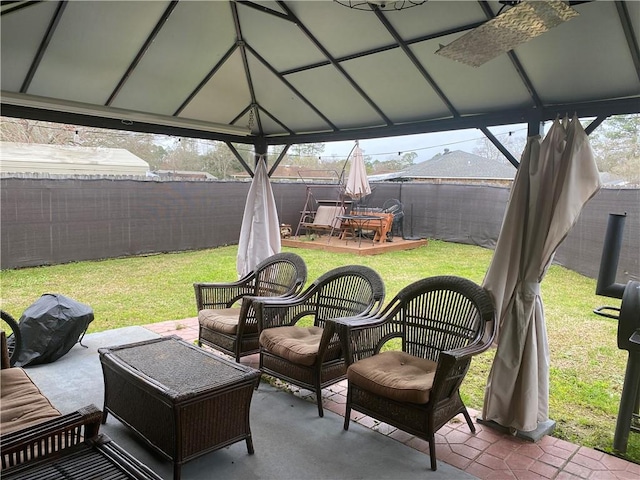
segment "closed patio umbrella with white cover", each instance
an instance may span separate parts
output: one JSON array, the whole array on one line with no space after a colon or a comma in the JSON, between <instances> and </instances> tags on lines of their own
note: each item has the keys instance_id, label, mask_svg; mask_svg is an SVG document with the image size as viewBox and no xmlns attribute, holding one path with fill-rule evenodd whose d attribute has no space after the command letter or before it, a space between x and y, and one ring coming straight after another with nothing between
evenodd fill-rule
<instances>
[{"instance_id":1,"label":"closed patio umbrella with white cover","mask_svg":"<svg viewBox=\"0 0 640 480\"><path fill-rule=\"evenodd\" d=\"M345 194L354 199L358 199L370 194L371 190L367 176L363 153L356 141L356 145L353 151L351 168L349 174L345 187Z\"/></svg>"},{"instance_id":2,"label":"closed patio umbrella with white cover","mask_svg":"<svg viewBox=\"0 0 640 480\"><path fill-rule=\"evenodd\" d=\"M237 257L237 271L240 278L253 270L255 266L265 259L281 251L281 243L279 222L275 200L270 182L264 157L260 157L257 163L253 179L248 194L245 206L239 241Z\"/></svg>"},{"instance_id":3,"label":"closed patio umbrella with white cover","mask_svg":"<svg viewBox=\"0 0 640 480\"><path fill-rule=\"evenodd\" d=\"M588 138L576 116L569 122L556 119L543 141L537 136L529 138L512 189L511 194L494 254L483 284L491 292L499 317L499 329L497 335L497 349L486 387L482 416L484 421L492 421L504 427L524 432L533 432L542 423L548 422L549 366L549 351L540 285L559 245L575 223L584 205L600 188L599 174Z\"/></svg>"}]
</instances>

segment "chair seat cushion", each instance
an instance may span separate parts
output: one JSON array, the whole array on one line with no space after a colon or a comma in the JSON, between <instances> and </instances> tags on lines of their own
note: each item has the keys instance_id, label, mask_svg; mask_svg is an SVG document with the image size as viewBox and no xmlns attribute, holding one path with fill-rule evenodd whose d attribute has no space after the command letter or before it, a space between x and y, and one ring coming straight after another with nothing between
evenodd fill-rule
<instances>
[{"instance_id":1,"label":"chair seat cushion","mask_svg":"<svg viewBox=\"0 0 640 480\"><path fill-rule=\"evenodd\" d=\"M1 390L0 433L4 434L25 428L60 416L60 412L54 407L31 380L25 371L21 368L14 367L0 370Z\"/></svg>"},{"instance_id":2,"label":"chair seat cushion","mask_svg":"<svg viewBox=\"0 0 640 480\"><path fill-rule=\"evenodd\" d=\"M347 380L365 390L380 396L401 402L407 402L419 404L424 404L428 402L435 374L437 363L430 360L419 358L401 351L386 351L356 362L347 369Z\"/></svg>"},{"instance_id":3,"label":"chair seat cushion","mask_svg":"<svg viewBox=\"0 0 640 480\"><path fill-rule=\"evenodd\" d=\"M316 362L320 343L323 331L321 327L312 326L310 327L286 326L282 327L269 328L262 331L259 339L261 347L272 353L293 363L307 366L311 366Z\"/></svg>"},{"instance_id":4,"label":"chair seat cushion","mask_svg":"<svg viewBox=\"0 0 640 480\"><path fill-rule=\"evenodd\" d=\"M238 329L239 317L241 308L212 309L204 309L198 312L198 318L200 325L207 329L231 335L236 335ZM244 333L257 333L258 330L257 323L245 323Z\"/></svg>"}]
</instances>

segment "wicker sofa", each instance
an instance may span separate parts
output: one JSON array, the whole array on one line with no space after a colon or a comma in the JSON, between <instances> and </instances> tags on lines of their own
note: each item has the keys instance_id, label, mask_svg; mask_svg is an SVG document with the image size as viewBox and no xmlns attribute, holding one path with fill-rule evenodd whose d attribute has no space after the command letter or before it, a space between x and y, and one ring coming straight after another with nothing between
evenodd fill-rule
<instances>
[{"instance_id":1,"label":"wicker sofa","mask_svg":"<svg viewBox=\"0 0 640 480\"><path fill-rule=\"evenodd\" d=\"M27 374L22 368L9 366L8 354L2 354L2 368L0 372L1 385L0 396L0 432L2 436L15 431L24 429L51 419L59 418L61 414L40 391ZM6 353L6 337L2 331L2 351Z\"/></svg>"},{"instance_id":2,"label":"wicker sofa","mask_svg":"<svg viewBox=\"0 0 640 480\"><path fill-rule=\"evenodd\" d=\"M101 417L100 409L92 405L67 415L62 415L32 381L25 371L18 367L10 367L5 334L1 332L0 337L2 354L0 376L0 449L2 457L2 470L25 462L35 456L39 456L71 446L98 434ZM39 431L39 437L29 439L31 431ZM64 437L64 441L59 440Z\"/></svg>"},{"instance_id":3,"label":"wicker sofa","mask_svg":"<svg viewBox=\"0 0 640 480\"><path fill-rule=\"evenodd\" d=\"M64 479L111 478L125 478L145 480L162 480L156 474L119 447L105 435L99 434L102 412L93 404L68 414L62 415L32 381L23 368L10 366L5 334L3 330L0 334L1 363L0 376L0 434L1 478L9 480L33 480L49 478L62 478L60 472L64 472Z\"/></svg>"}]
</instances>

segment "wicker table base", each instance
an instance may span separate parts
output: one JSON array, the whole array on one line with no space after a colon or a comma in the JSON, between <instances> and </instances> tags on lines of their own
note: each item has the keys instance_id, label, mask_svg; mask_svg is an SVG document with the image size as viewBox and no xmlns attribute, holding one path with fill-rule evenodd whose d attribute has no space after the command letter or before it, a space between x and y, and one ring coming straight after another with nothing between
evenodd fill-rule
<instances>
[{"instance_id":1,"label":"wicker table base","mask_svg":"<svg viewBox=\"0 0 640 480\"><path fill-rule=\"evenodd\" d=\"M258 370L222 358L172 336L122 346L99 349L105 384L104 424L109 413L131 428L152 447L174 463L174 480L180 479L181 466L186 462L204 454L242 440L246 441L248 452L252 455L253 449L249 420L250 401L261 376Z\"/></svg>"}]
</instances>

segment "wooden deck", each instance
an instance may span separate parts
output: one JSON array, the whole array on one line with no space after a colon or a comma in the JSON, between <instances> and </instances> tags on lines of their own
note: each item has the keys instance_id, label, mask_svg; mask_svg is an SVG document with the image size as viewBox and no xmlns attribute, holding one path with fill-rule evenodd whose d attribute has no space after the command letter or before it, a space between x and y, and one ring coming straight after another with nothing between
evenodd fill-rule
<instances>
[{"instance_id":1,"label":"wooden deck","mask_svg":"<svg viewBox=\"0 0 640 480\"><path fill-rule=\"evenodd\" d=\"M336 253L351 253L362 256L382 254L388 252L414 249L428 244L428 240L424 239L412 240L407 240L402 238L394 237L392 241L380 242L374 242L369 238L341 240L338 236L331 236L327 234L321 236L315 235L314 240L311 240L312 237L303 235L298 237L292 237L281 240L282 246L319 250Z\"/></svg>"}]
</instances>

